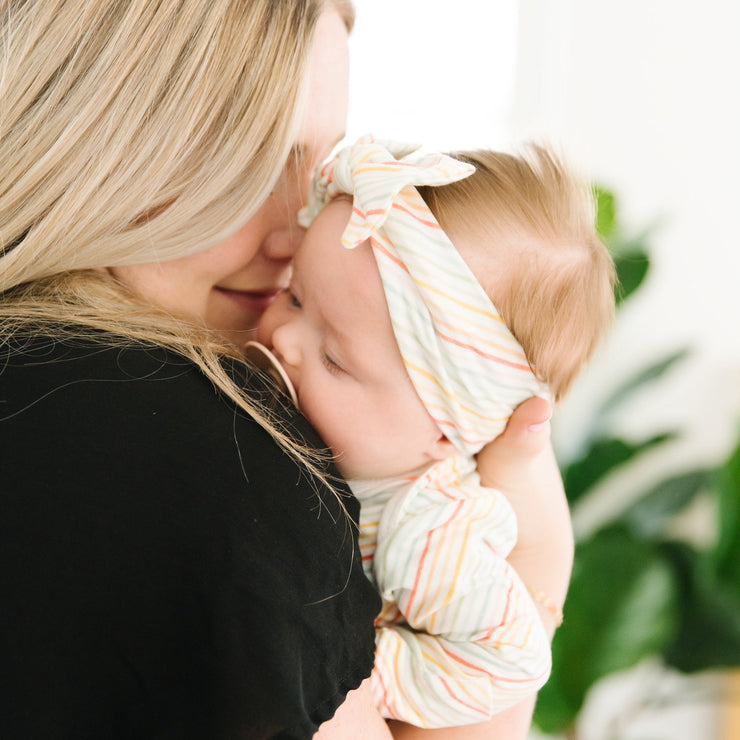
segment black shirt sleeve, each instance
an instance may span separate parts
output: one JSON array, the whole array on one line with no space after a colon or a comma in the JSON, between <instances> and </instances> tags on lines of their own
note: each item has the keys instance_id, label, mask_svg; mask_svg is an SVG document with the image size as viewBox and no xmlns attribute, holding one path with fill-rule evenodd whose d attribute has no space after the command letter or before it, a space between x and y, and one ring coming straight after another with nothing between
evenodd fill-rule
<instances>
[{"instance_id":1,"label":"black shirt sleeve","mask_svg":"<svg viewBox=\"0 0 740 740\"><path fill-rule=\"evenodd\" d=\"M121 349L84 341L63 344L40 337L0 356L0 714L6 738L308 738L372 669L378 598L362 573L355 532L342 507L357 521L358 503L341 484L335 493L307 475L256 422L221 397L195 366L158 348L137 346ZM299 416L285 418L311 445L321 444L306 422ZM264 400L268 389L248 373L243 378L252 393Z\"/></svg>"}]
</instances>

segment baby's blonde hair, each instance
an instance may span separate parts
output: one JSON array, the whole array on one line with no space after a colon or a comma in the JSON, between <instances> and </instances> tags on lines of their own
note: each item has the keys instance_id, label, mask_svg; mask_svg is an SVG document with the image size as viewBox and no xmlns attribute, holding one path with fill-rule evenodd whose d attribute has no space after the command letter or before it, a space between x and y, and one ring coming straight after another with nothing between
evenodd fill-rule
<instances>
[{"instance_id":1,"label":"baby's blonde hair","mask_svg":"<svg viewBox=\"0 0 740 740\"><path fill-rule=\"evenodd\" d=\"M108 343L148 341L176 351L196 362L215 387L263 425L290 451L315 470L310 455L234 383L222 367L222 358L240 354L204 327L170 315L137 297L98 268L175 259L207 249L236 232L266 200L295 141L305 105L311 46L319 16L326 7L337 10L349 31L355 18L349 0L44 0L40 2L2 2L0 6L0 347L17 331L42 327L61 339L62 331L90 333Z\"/></svg>"},{"instance_id":2,"label":"baby's blonde hair","mask_svg":"<svg viewBox=\"0 0 740 740\"><path fill-rule=\"evenodd\" d=\"M499 313L521 345L537 378L548 384L555 400L562 399L591 355L613 319L616 275L612 258L596 234L593 196L587 184L572 174L560 159L543 146L531 145L523 156L484 150L451 153L454 158L473 164L477 170L469 178L441 187L419 188L422 196L490 296Z\"/></svg>"}]
</instances>

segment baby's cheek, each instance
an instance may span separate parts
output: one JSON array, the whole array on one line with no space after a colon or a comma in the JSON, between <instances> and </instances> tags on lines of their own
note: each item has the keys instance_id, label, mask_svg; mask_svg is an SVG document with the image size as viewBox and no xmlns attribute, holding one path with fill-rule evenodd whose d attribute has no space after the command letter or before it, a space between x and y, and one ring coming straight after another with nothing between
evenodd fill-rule
<instances>
[{"instance_id":1,"label":"baby's cheek","mask_svg":"<svg viewBox=\"0 0 740 740\"><path fill-rule=\"evenodd\" d=\"M310 392L309 384L305 380L299 385L298 394L301 413L307 418L326 446L336 454L335 445L336 428L332 421L331 412L326 402L322 403L316 399L315 395Z\"/></svg>"},{"instance_id":2,"label":"baby's cheek","mask_svg":"<svg viewBox=\"0 0 740 740\"><path fill-rule=\"evenodd\" d=\"M357 429L352 422L351 415L342 413L340 408L338 413L334 413L329 418L324 417L316 428L319 434L332 452L338 467L344 477L360 477L367 457L372 454L365 443L365 436L362 429Z\"/></svg>"}]
</instances>

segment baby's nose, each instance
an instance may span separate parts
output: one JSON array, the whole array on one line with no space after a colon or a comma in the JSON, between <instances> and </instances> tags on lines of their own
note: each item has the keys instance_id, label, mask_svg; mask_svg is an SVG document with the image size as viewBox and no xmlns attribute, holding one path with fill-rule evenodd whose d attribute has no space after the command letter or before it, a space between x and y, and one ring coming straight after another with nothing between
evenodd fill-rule
<instances>
[{"instance_id":1,"label":"baby's nose","mask_svg":"<svg viewBox=\"0 0 740 740\"><path fill-rule=\"evenodd\" d=\"M289 322L280 326L273 331L272 338L273 351L283 365L292 368L297 368L301 365L302 355L299 344L296 340L295 333Z\"/></svg>"}]
</instances>

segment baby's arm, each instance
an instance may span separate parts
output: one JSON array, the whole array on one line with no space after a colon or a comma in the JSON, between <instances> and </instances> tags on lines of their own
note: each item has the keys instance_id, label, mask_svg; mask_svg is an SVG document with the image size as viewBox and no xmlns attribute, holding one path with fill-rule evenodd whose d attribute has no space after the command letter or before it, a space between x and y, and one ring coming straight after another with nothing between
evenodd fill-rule
<instances>
[{"instance_id":1,"label":"baby's arm","mask_svg":"<svg viewBox=\"0 0 740 740\"><path fill-rule=\"evenodd\" d=\"M428 727L446 727L480 722L535 693L549 675L550 658L548 641L532 599L506 558L516 540L516 525L511 507L501 493L478 486L473 462L455 457L433 468L410 490L401 492L389 502L383 512L374 562L375 577L386 603L378 626L376 664L373 676L374 695L383 715Z\"/></svg>"}]
</instances>

